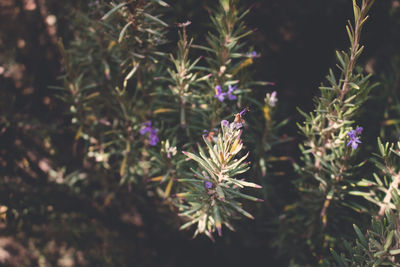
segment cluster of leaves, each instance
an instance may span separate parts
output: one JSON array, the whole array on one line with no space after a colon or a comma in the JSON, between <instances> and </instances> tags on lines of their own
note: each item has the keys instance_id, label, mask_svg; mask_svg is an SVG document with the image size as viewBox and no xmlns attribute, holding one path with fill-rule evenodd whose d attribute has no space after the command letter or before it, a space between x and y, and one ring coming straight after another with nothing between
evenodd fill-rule
<instances>
[{"instance_id":1,"label":"cluster of leaves","mask_svg":"<svg viewBox=\"0 0 400 267\"><path fill-rule=\"evenodd\" d=\"M250 10L240 11L233 0L221 0L218 6L210 15L214 31L209 33L204 44L194 44L194 40L188 37L188 29L191 22L178 23L179 37L176 53L168 53L163 48L167 24L160 19L159 7L169 7L164 1L140 1L112 2L108 5L110 9L97 21L82 14L78 14L84 23L73 43L66 49L59 43L65 66L64 87L67 93L62 95L62 99L71 106L72 123L77 126L76 141L85 140L86 157L94 159L103 170L112 175L119 174L121 184L125 183L148 184L149 191L153 190L168 204L176 207L189 221L183 228L198 222L196 233L206 233L211 239L213 231L221 234L221 223L233 230L230 219L241 213L248 217L253 217L241 208L241 203L235 198L240 197L252 200L259 200L239 192L239 188L256 184L233 179L234 176L248 169L241 163L246 157L238 161L232 158L242 149L239 129L222 129L222 135L210 152L216 153L218 158L212 157L213 169L195 170L198 180L205 170L215 182L212 189L202 187L203 197L197 197L199 186L194 183L175 183L192 180L187 172L188 164L179 150L192 151L205 130L209 131L209 141L203 138L210 147L216 126L234 113L253 103L264 112L266 118L265 131L259 131L265 143L272 139L275 127L271 113L276 104L276 93L268 94L264 103L251 96L251 87L269 84L266 82L254 81L245 69L260 55L246 47L243 39L253 31L246 29L243 19ZM94 16L104 13L104 5L100 4ZM200 54L195 60L191 59L192 48ZM161 153L152 147L157 147L161 139ZM190 188L189 196L185 193ZM191 152L184 152L192 156Z\"/></svg>"},{"instance_id":2,"label":"cluster of leaves","mask_svg":"<svg viewBox=\"0 0 400 267\"><path fill-rule=\"evenodd\" d=\"M146 154L141 153L141 148L145 147L146 141L139 133L141 123L146 121L146 102L150 101L150 95L155 85L152 78L159 69L159 58L163 55L157 48L166 42L165 36L167 24L159 19L158 6L167 6L163 1L128 1L120 3L113 2L109 4L111 8L100 20L96 20L81 12L76 15L81 21L75 39L66 51L60 41L59 46L63 57L66 74L63 78L66 92L62 97L65 102L70 104L70 110L73 124L77 126L76 140L82 139L86 141L87 156L93 159L113 175L117 169L122 183L128 181L133 182L145 174L149 167L146 158ZM99 16L106 7L100 4L93 6L94 10L91 16ZM127 86L130 82L134 86ZM143 158L142 163L137 160Z\"/></svg>"},{"instance_id":3,"label":"cluster of leaves","mask_svg":"<svg viewBox=\"0 0 400 267\"><path fill-rule=\"evenodd\" d=\"M217 6L210 10L210 31L202 41L190 38L190 21L177 23L178 41L172 52L168 48L167 31L173 27L164 22L163 12L170 6L162 0L123 0L117 1L91 1L88 12L77 10L74 14L74 40L70 43L58 42L64 65L63 87L52 87L61 90L59 96L69 108L68 115L75 134L74 154L84 154L83 168L78 170L49 170L49 176L81 193L78 182L99 176L104 205L108 207L117 194L116 187L134 189L132 198L139 199L143 196L163 205L180 217L181 229L195 227L194 236L203 234L214 240L215 234L222 235L222 225L231 230L238 228L233 221L244 216L253 220L254 209L246 207L246 201L265 202L255 195L251 188L261 189L271 177L267 170L273 161L288 160L291 156L276 158L271 152L272 146L287 141L277 137L277 132L287 121L276 121L274 117L277 110L277 92L269 92L262 101L253 89L271 84L263 81L255 81L248 68L260 55L244 41L253 32L245 26L244 18L250 11L239 9L237 0L220 0ZM306 119L297 125L304 139L300 147L300 163L293 165L297 175L294 180L299 199L283 208L283 213L275 217L259 203L270 218L262 227L280 227L275 240L271 241L287 254L291 265L308 264L310 259L328 266L359 266L398 265L400 251L399 214L399 170L400 144L384 143L378 138L379 153L372 159L376 172L359 179L367 160L359 160L358 150L365 148L358 116L375 85L357 64L364 47L360 45L360 35L374 0L353 0L354 23L349 22L346 28L350 42L349 50L336 53L338 69L329 71L326 84L321 86L312 112L299 111ZM358 240L354 246L340 238L351 235L345 225L359 215L353 211L375 216L365 237L358 226L354 226ZM12 120L0 114L0 130L8 128ZM0 205L0 220L5 220L10 213L8 207ZM397 121L388 119L383 124L398 127ZM398 103L387 108L394 113ZM328 248L332 250L332 262L329 258ZM338 254L334 252L346 249L346 253ZM269 224L275 219L279 225ZM242 119L246 111L246 122Z\"/></svg>"},{"instance_id":4,"label":"cluster of leaves","mask_svg":"<svg viewBox=\"0 0 400 267\"><path fill-rule=\"evenodd\" d=\"M241 198L256 201L263 201L263 200L239 192L239 188L248 187L261 188L259 185L242 180L235 179L234 177L245 172L250 168L249 163L243 161L248 157L248 153L239 159L235 159L235 156L241 152L243 145L241 138L243 121L241 113L237 114L234 122L230 123L226 120L221 121L221 127L222 131L215 137L207 134L203 135L203 139L207 147L207 155L200 145L198 145L200 156L189 152L183 152L187 157L193 160L198 164L200 168L196 170L192 169L195 178L177 179L181 182L185 182L185 188L186 192L176 194L182 201L178 205L181 216L185 216L189 221L180 228L184 229L198 222L198 225L195 236L199 233L204 233L212 239L211 233L217 229L219 235L222 235L221 225L223 224L232 230L234 229L230 222L231 218L237 217L236 214L241 214L249 218L254 219L252 215L241 208L242 204L236 199Z\"/></svg>"},{"instance_id":5,"label":"cluster of leaves","mask_svg":"<svg viewBox=\"0 0 400 267\"><path fill-rule=\"evenodd\" d=\"M356 63L362 52L364 47L359 44L362 29L368 18L367 14L374 1L365 0L358 6L357 2L353 0L354 24L349 22L346 28L350 42L349 51L336 52L338 72L338 78L332 69L326 77L328 84L320 87L321 95L315 99L315 106L314 111L308 114L300 110L306 121L297 124L305 138L303 144L300 144L301 158L302 163L293 165L299 177L294 181L300 193L301 201L285 208L286 212L282 224L284 228L288 222L296 221L301 227L292 229L292 233L299 239L299 230L303 233L306 226L304 241L300 241L317 259L327 249L339 241L335 238L339 232L344 233L337 223L346 221L350 211L343 211L345 206L357 211L368 211L361 204L348 197L354 183L357 170L365 162L355 163L355 153L358 146L361 142L360 138L363 128L355 125L355 119L360 110L363 103L367 100L370 90L377 85L369 82L370 75L364 75L362 68L357 68ZM280 246L285 238L281 237ZM328 218L333 218L330 223ZM304 213L299 212L301 209Z\"/></svg>"},{"instance_id":6,"label":"cluster of leaves","mask_svg":"<svg viewBox=\"0 0 400 267\"><path fill-rule=\"evenodd\" d=\"M400 174L399 169L400 164L399 157L400 157L399 148L400 143L397 143L397 149L394 149L394 145L388 142L383 145L379 137L378 140L378 146L380 154L375 154L375 158L370 159L375 165L379 172L373 174L373 180L365 179L365 178L355 184L361 189L365 188L369 189L368 192L362 191L352 191L351 194L361 196L370 202L378 206L379 208L378 216L383 217L386 210L398 209L392 198L393 194L399 195Z\"/></svg>"},{"instance_id":7,"label":"cluster of leaves","mask_svg":"<svg viewBox=\"0 0 400 267\"><path fill-rule=\"evenodd\" d=\"M371 227L364 236L358 226L354 225L354 229L358 238L353 246L348 241L344 241L344 245L346 249L346 253L338 254L332 250L333 258L332 262L324 262L323 266L335 266L339 267L356 266L400 266L399 262L400 246L400 227L399 229L400 222L399 209L400 199L398 194L395 190L393 193L393 199L395 199L396 207L395 211L391 211L387 210L384 218L379 219L373 218L371 223Z\"/></svg>"},{"instance_id":8,"label":"cluster of leaves","mask_svg":"<svg viewBox=\"0 0 400 267\"><path fill-rule=\"evenodd\" d=\"M367 13L374 1L363 1L360 8L353 0L354 16L354 27L350 24L346 27L350 41L350 48L348 52L337 52L338 66L341 75L337 79L331 69L327 78L329 85L320 87L321 95L316 101L315 111L309 114L300 111L306 119L303 125L299 124L299 128L305 137L304 144L300 146L303 157L304 166L295 166L302 178L298 181L303 184L299 185L300 190L312 193L320 199L320 215L323 226L327 225L327 211L331 201L343 199L350 180L354 173L354 165L351 161L352 151L356 150L359 142L357 135L361 135L362 127L352 130L355 117L361 106L367 99L369 91L374 87L368 81L370 75L364 76L361 70L356 70L356 61L362 52L364 46L360 47L359 42L362 27L368 18Z\"/></svg>"}]
</instances>

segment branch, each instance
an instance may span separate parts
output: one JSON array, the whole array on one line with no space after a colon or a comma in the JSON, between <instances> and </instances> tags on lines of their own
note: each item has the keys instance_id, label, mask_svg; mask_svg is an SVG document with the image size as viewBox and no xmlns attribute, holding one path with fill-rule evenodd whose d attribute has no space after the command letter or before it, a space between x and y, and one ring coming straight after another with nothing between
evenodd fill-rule
<instances>
[{"instance_id":1,"label":"branch","mask_svg":"<svg viewBox=\"0 0 400 267\"><path fill-rule=\"evenodd\" d=\"M397 175L393 177L393 180L389 188L386 193L386 195L384 199L382 204L380 204L380 209L378 215L378 217L382 217L385 213L386 208L389 206L392 196L392 194L393 190L398 188L400 181L400 173L397 174Z\"/></svg>"}]
</instances>

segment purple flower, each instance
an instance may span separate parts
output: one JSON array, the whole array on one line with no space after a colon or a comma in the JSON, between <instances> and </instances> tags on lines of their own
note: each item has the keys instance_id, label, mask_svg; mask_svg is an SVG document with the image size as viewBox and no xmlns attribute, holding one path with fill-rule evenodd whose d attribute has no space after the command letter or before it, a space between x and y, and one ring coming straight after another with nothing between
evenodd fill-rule
<instances>
[{"instance_id":1,"label":"purple flower","mask_svg":"<svg viewBox=\"0 0 400 267\"><path fill-rule=\"evenodd\" d=\"M228 97L228 99L232 101L232 100L236 100L238 98L234 95L233 94L233 90L234 92L237 88L237 86L233 86L229 85L228 88L228 93L227 91Z\"/></svg>"},{"instance_id":2,"label":"purple flower","mask_svg":"<svg viewBox=\"0 0 400 267\"><path fill-rule=\"evenodd\" d=\"M150 121L146 122L145 122L141 124L140 134L142 135L146 134L146 133L151 131L152 128L151 127L152 122Z\"/></svg>"},{"instance_id":3,"label":"purple flower","mask_svg":"<svg viewBox=\"0 0 400 267\"><path fill-rule=\"evenodd\" d=\"M350 139L348 143L347 142L347 146L350 146L351 145L353 150L357 149L359 143L361 143L362 142L358 139L360 138L356 136L357 132L354 130L352 130L347 133ZM362 127L361 130L362 132Z\"/></svg>"},{"instance_id":4,"label":"purple flower","mask_svg":"<svg viewBox=\"0 0 400 267\"><path fill-rule=\"evenodd\" d=\"M154 128L151 127L152 123L151 121L147 121L149 122L142 123L141 126L142 126L139 132L140 132L141 135L146 135L144 134L149 133L149 143L151 146L155 146L158 143L159 139L157 135L158 129Z\"/></svg>"},{"instance_id":5,"label":"purple flower","mask_svg":"<svg viewBox=\"0 0 400 267\"><path fill-rule=\"evenodd\" d=\"M210 189L212 186L213 185L212 182L206 181L204 181L205 187L208 189Z\"/></svg>"},{"instance_id":6,"label":"purple flower","mask_svg":"<svg viewBox=\"0 0 400 267\"><path fill-rule=\"evenodd\" d=\"M252 53L248 53L248 55L250 58L254 58L259 57L261 56L255 51L250 52Z\"/></svg>"},{"instance_id":7,"label":"purple flower","mask_svg":"<svg viewBox=\"0 0 400 267\"><path fill-rule=\"evenodd\" d=\"M359 135L362 133L363 129L363 127L357 127L355 132L358 136Z\"/></svg>"},{"instance_id":8,"label":"purple flower","mask_svg":"<svg viewBox=\"0 0 400 267\"><path fill-rule=\"evenodd\" d=\"M222 102L224 101L226 94L227 93L223 93L222 90L221 86L219 85L216 86L216 91L217 91L215 96L214 97L214 98L218 98L219 101Z\"/></svg>"},{"instance_id":9,"label":"purple flower","mask_svg":"<svg viewBox=\"0 0 400 267\"><path fill-rule=\"evenodd\" d=\"M229 126L229 122L227 120L223 120L222 119L221 124L223 127L228 127Z\"/></svg>"},{"instance_id":10,"label":"purple flower","mask_svg":"<svg viewBox=\"0 0 400 267\"><path fill-rule=\"evenodd\" d=\"M157 135L157 129L153 128L152 128L150 132L149 138L149 142L151 146L155 146L158 143L159 139Z\"/></svg>"}]
</instances>

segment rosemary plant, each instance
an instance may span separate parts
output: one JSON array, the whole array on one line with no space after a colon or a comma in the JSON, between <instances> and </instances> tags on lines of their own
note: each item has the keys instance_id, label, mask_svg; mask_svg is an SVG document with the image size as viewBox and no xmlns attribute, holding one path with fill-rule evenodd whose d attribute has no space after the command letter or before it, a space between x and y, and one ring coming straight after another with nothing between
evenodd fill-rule
<instances>
[{"instance_id":1,"label":"rosemary plant","mask_svg":"<svg viewBox=\"0 0 400 267\"><path fill-rule=\"evenodd\" d=\"M370 0L362 0L359 6L355 0L353 1L354 23L348 23L346 28L350 43L350 48L346 51L336 53L338 72L338 77L332 69L327 76L327 83L320 87L320 96L316 98L314 111L307 113L299 110L306 120L302 123L298 123L298 127L305 138L300 147L302 164L294 164L295 171L300 176L295 180L295 184L299 191L300 201L285 207L284 213L280 218L280 227L290 229L278 239L277 244L284 250L286 240L294 244L303 254L309 253L318 260L331 247L338 243L337 237L345 233L347 229L338 223L346 219L351 210L345 210L343 206L349 207L359 212L363 207L348 197L357 170L363 163L355 163L355 155L362 143L362 137L363 127L354 122L362 104L367 100L369 91L375 86L369 83L370 75L364 75L362 69L355 66L365 46L360 46L360 38L363 27L368 18L367 14L374 1ZM293 255L297 252L287 252Z\"/></svg>"},{"instance_id":2,"label":"rosemary plant","mask_svg":"<svg viewBox=\"0 0 400 267\"><path fill-rule=\"evenodd\" d=\"M397 209L392 197L394 193L397 195L400 193L398 188L400 183L400 172L399 168L400 164L399 157L400 159L400 153L399 151L400 145L399 141L396 145L389 143L382 144L380 138L378 138L378 147L381 154L375 154L375 157L370 160L375 164L375 166L380 172L372 174L374 179L363 179L355 185L360 189L368 188L368 192L357 190L351 191L350 194L361 196L370 202L378 206L379 207L378 216L383 218L386 210Z\"/></svg>"},{"instance_id":3,"label":"rosemary plant","mask_svg":"<svg viewBox=\"0 0 400 267\"><path fill-rule=\"evenodd\" d=\"M60 50L63 57L66 73L64 77L65 93L62 97L65 102L70 103L71 109L72 123L77 127L75 140L81 139L85 140L86 155L90 158L94 158L103 168L112 172L117 171L121 179L121 183L137 181L137 178L147 173L150 166L146 161L147 152L142 153L141 148L149 145L153 146L157 144L158 140L156 127L152 126L149 116L144 111L154 84L152 77L160 70L158 63L164 54L157 48L164 43L167 24L159 18L159 7L168 5L162 1L129 1L120 3L114 2L109 2L109 10L98 20L81 13L75 14L82 22L77 32L76 38L67 50L59 41ZM90 16L100 16L103 12L104 4L94 9ZM137 101L140 97L145 101Z\"/></svg>"},{"instance_id":4,"label":"rosemary plant","mask_svg":"<svg viewBox=\"0 0 400 267\"><path fill-rule=\"evenodd\" d=\"M207 36L205 45L194 44L194 40L188 37L191 22L178 23L179 39L176 52L170 54L170 64L167 68L168 76L158 76L157 80L166 85L158 87L155 102L153 114L163 123L164 133L167 141L162 146L166 145L172 140L177 149L191 150L205 132L211 137L216 134L217 123L250 102L257 103L261 110L264 106L251 96L250 86L266 85L269 83L252 81L251 75L247 74L245 67L251 64L258 54L244 49L245 42L241 40L250 33L243 22L243 18L249 11L240 12L236 7L236 1L228 1L222 0L210 16L214 31ZM179 196L188 190L186 185L175 182L189 175L185 170L180 153L173 157L167 158L165 152L168 148L162 148L161 154L150 152L155 160L152 168L150 181L156 182L156 191L168 204L175 203L174 196ZM274 127L272 123L272 112L277 100L275 92L271 100L272 105L267 113L270 127L260 134L267 136ZM204 57L200 56L192 61L190 57L192 48L196 48L198 52L207 52ZM211 233L217 228L210 223L210 228L206 231L200 227L196 233L204 233L211 237ZM225 224L229 224L229 216L221 210L221 215ZM204 198L203 203L195 202L199 205L209 206L209 201ZM264 143L268 142L265 137Z\"/></svg>"},{"instance_id":5,"label":"rosemary plant","mask_svg":"<svg viewBox=\"0 0 400 267\"><path fill-rule=\"evenodd\" d=\"M266 123L253 135L255 140L262 138L264 146L268 146L270 134L274 131L273 112L277 100L276 93L268 94L264 104L251 96L251 87L269 84L265 82L254 81L246 69L259 54L245 46L244 38L252 32L246 28L243 19L249 10L242 11L236 7L237 0L221 0L217 8L209 13L214 31L207 36L204 45L197 45L188 35L190 22L178 23L179 37L177 48L173 53L163 51L167 24L161 20L161 8L169 5L162 1L131 1L109 2L107 12L102 4L92 15L101 18L97 21L82 14L77 15L84 22L75 42L66 50L60 41L60 50L63 56L66 73L64 77L65 93L62 97L71 107L72 122L76 127L76 143L83 138L88 162L93 158L100 170L120 177L120 183L147 181L149 190L154 189L158 196L171 206L177 204L180 214L188 221L181 229L198 222L196 234L203 233L212 238L212 233L216 231L220 234L222 224L233 230L230 220L240 214L253 218L241 206L238 198L261 201L257 198L242 193L238 190L245 186L260 187L255 184L233 178L249 169L248 164L243 162L247 155L234 159L242 149L241 132L243 111L237 114L234 122L230 124L224 119L254 102L260 112L264 112ZM200 157L190 152L184 153L199 163L202 168L193 170L197 176L192 178L181 150L192 151L205 130L208 136L202 135L209 150L210 159L200 150ZM192 47L204 55L191 60ZM223 120L222 131L217 137L216 125ZM265 164L256 167L266 173Z\"/></svg>"},{"instance_id":6,"label":"rosemary plant","mask_svg":"<svg viewBox=\"0 0 400 267\"><path fill-rule=\"evenodd\" d=\"M399 225L400 223L399 208L400 201L398 193L394 191L392 196L396 207L395 211L387 211L384 217L379 219L373 218L371 223L371 227L364 236L358 226L354 225L354 229L357 235L357 239L354 245L345 240L344 243L346 249L346 253L337 254L335 250L332 250L332 254L333 260L330 262L326 260L322 266L348 267L349 266L371 267L376 266L400 266L400 232Z\"/></svg>"},{"instance_id":7,"label":"rosemary plant","mask_svg":"<svg viewBox=\"0 0 400 267\"><path fill-rule=\"evenodd\" d=\"M193 173L193 177L183 178L177 180L184 183L186 192L175 194L181 200L177 205L180 211L179 215L184 217L188 220L180 229L184 229L194 224L197 224L197 228L194 234L204 233L213 240L212 232L218 231L218 235L222 235L222 224L232 230L234 229L230 222L232 218L237 217L237 214L241 214L249 218L254 219L252 215L243 209L241 203L237 200L241 198L256 201L263 201L263 200L240 192L240 188L247 187L261 188L259 185L239 179L234 177L245 172L250 168L249 163L244 161L248 157L248 153L238 159L234 158L241 152L243 145L241 138L242 132L241 128L243 123L242 116L244 111L237 114L234 121L230 123L226 120L221 121L221 132L216 136L204 134L203 139L207 148L207 154L200 145L198 145L199 155L189 152L182 152L189 158L196 162L198 166L196 169L192 168Z\"/></svg>"},{"instance_id":8,"label":"rosemary plant","mask_svg":"<svg viewBox=\"0 0 400 267\"><path fill-rule=\"evenodd\" d=\"M328 212L331 202L359 208L351 203L341 203L347 193L349 182L353 177L357 165L351 161L360 142L360 138L363 128L359 126L355 128L355 117L361 106L367 99L369 91L374 87L368 81L370 75L364 76L360 69L356 69L356 62L365 47L359 45L362 28L368 18L367 13L374 1L368 0L363 0L360 6L353 0L354 20L354 27L350 22L346 28L350 42L350 49L346 52L336 52L340 77L336 78L332 69L327 77L328 85L320 87L321 95L316 101L315 110L309 114L300 111L305 118L305 122L298 125L301 132L305 137L305 142L300 146L304 166L294 165L300 176L298 189L311 195L316 206L314 207L322 222L324 228L328 222Z\"/></svg>"}]
</instances>

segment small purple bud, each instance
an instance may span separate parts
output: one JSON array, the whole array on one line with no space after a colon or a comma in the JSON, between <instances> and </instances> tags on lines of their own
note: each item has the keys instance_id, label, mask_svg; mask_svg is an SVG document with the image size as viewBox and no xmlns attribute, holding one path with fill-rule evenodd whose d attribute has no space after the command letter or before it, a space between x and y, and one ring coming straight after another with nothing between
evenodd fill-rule
<instances>
[{"instance_id":1,"label":"small purple bud","mask_svg":"<svg viewBox=\"0 0 400 267\"><path fill-rule=\"evenodd\" d=\"M218 226L218 223L216 227L217 229L219 237L220 236L222 236L222 228L220 224Z\"/></svg>"},{"instance_id":2,"label":"small purple bud","mask_svg":"<svg viewBox=\"0 0 400 267\"><path fill-rule=\"evenodd\" d=\"M355 132L356 132L357 135L360 135L362 133L363 129L363 127L357 127Z\"/></svg>"},{"instance_id":3,"label":"small purple bud","mask_svg":"<svg viewBox=\"0 0 400 267\"><path fill-rule=\"evenodd\" d=\"M141 124L140 134L142 135L146 134L146 133L151 131L151 126L152 122L150 121L146 122L145 122Z\"/></svg>"},{"instance_id":4,"label":"small purple bud","mask_svg":"<svg viewBox=\"0 0 400 267\"><path fill-rule=\"evenodd\" d=\"M205 183L205 187L208 189L210 189L211 188L213 184L211 182L207 181L203 182Z\"/></svg>"},{"instance_id":5,"label":"small purple bud","mask_svg":"<svg viewBox=\"0 0 400 267\"><path fill-rule=\"evenodd\" d=\"M151 146L155 146L158 143L159 139L157 135L157 133L158 129L154 128L151 127L152 123L153 122L149 121L141 124L141 128L139 132L142 136L143 135L149 132L149 142Z\"/></svg>"},{"instance_id":6,"label":"small purple bud","mask_svg":"<svg viewBox=\"0 0 400 267\"><path fill-rule=\"evenodd\" d=\"M158 143L159 139L157 135L157 130L152 128L149 136L149 142L151 146L155 146Z\"/></svg>"},{"instance_id":7,"label":"small purple bud","mask_svg":"<svg viewBox=\"0 0 400 267\"><path fill-rule=\"evenodd\" d=\"M226 94L227 93L223 93L222 90L221 86L219 85L216 86L216 91L217 91L215 96L214 97L214 98L218 98L219 101L222 102L224 101Z\"/></svg>"},{"instance_id":8,"label":"small purple bud","mask_svg":"<svg viewBox=\"0 0 400 267\"><path fill-rule=\"evenodd\" d=\"M252 53L248 53L248 56L253 59L253 58L260 57L260 55L255 51L250 52Z\"/></svg>"}]
</instances>

